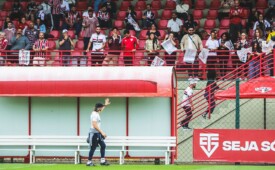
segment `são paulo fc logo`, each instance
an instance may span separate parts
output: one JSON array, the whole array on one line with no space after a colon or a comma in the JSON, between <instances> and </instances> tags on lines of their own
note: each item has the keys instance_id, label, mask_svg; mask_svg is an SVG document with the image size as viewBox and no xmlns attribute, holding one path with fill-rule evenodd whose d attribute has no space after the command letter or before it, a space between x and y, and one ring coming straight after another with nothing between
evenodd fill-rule
<instances>
[{"instance_id":1,"label":"s\u00e3o paulo fc logo","mask_svg":"<svg viewBox=\"0 0 275 170\"><path fill-rule=\"evenodd\" d=\"M213 133L200 133L200 146L204 152L208 157L208 158L212 156L211 155L215 152L219 145L219 134Z\"/></svg>"},{"instance_id":2,"label":"s\u00e3o paulo fc logo","mask_svg":"<svg viewBox=\"0 0 275 170\"><path fill-rule=\"evenodd\" d=\"M272 90L272 88L270 87L257 87L259 88L255 88L255 91L263 93L266 93Z\"/></svg>"}]
</instances>

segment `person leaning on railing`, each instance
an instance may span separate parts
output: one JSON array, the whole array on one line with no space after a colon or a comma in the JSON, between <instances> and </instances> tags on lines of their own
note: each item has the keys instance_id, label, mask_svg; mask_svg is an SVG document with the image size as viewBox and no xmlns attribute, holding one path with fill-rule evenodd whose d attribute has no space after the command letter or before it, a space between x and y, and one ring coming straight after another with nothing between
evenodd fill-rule
<instances>
[{"instance_id":1,"label":"person leaning on railing","mask_svg":"<svg viewBox=\"0 0 275 170\"><path fill-rule=\"evenodd\" d=\"M258 42L252 42L252 53L248 54L247 58L249 62L248 71L248 77L249 79L256 78L260 76L260 68L261 70L260 62L260 58L256 58L259 57L261 55L262 51L260 46Z\"/></svg>"},{"instance_id":2,"label":"person leaning on railing","mask_svg":"<svg viewBox=\"0 0 275 170\"><path fill-rule=\"evenodd\" d=\"M188 34L184 35L182 39L181 40L181 50L186 51L186 50L190 49L198 51L202 50L203 47L201 39L197 34L194 34L194 27L192 26L190 26L187 31L188 31ZM193 56L190 56L190 58L196 57L194 63L187 63L185 64L187 69L188 69L188 74L190 78L194 78L197 80L199 80L198 75L199 63L197 55ZM192 68L193 66L193 70Z\"/></svg>"},{"instance_id":3,"label":"person leaning on railing","mask_svg":"<svg viewBox=\"0 0 275 170\"><path fill-rule=\"evenodd\" d=\"M46 51L47 51L49 46L48 45L48 39L47 41L44 37L44 33L42 32L40 32L39 35L39 39L34 42L33 47L32 47L35 52L35 56L33 58L33 65L36 66L45 66L46 62L47 61L45 61L47 57L46 55Z\"/></svg>"},{"instance_id":4,"label":"person leaning on railing","mask_svg":"<svg viewBox=\"0 0 275 170\"><path fill-rule=\"evenodd\" d=\"M147 64L150 65L151 65L152 61L154 58L154 57L159 55L160 45L159 40L156 38L154 33L151 33L148 39L146 40L145 45L145 49L147 53Z\"/></svg>"},{"instance_id":5,"label":"person leaning on railing","mask_svg":"<svg viewBox=\"0 0 275 170\"><path fill-rule=\"evenodd\" d=\"M108 38L108 45L110 52L108 52L108 54L105 58L103 62L103 65L109 65L112 60L112 65L115 66L118 64L118 59L120 55L121 45L122 39L121 35L118 35L119 31L116 27L114 27L111 32L111 36L109 37Z\"/></svg>"},{"instance_id":6,"label":"person leaning on railing","mask_svg":"<svg viewBox=\"0 0 275 170\"><path fill-rule=\"evenodd\" d=\"M217 53L217 55L219 60L219 64L220 68L221 76L222 77L226 75L228 71L227 68L232 67L232 60L233 59L229 58L229 52L226 52L229 50L227 46L226 45L228 44L233 47L233 45L230 39L229 34L228 32L224 32L221 36L222 37L218 40L219 44L219 47Z\"/></svg>"},{"instance_id":7,"label":"person leaning on railing","mask_svg":"<svg viewBox=\"0 0 275 170\"><path fill-rule=\"evenodd\" d=\"M209 49L209 52L207 60L207 69L214 69L214 72L217 65L217 54L216 50L218 49L219 45L219 43L217 39L217 32L216 30L212 30L210 35L211 37L210 36L206 42L205 47L205 48Z\"/></svg>"},{"instance_id":8,"label":"person leaning on railing","mask_svg":"<svg viewBox=\"0 0 275 170\"><path fill-rule=\"evenodd\" d=\"M168 54L165 50L165 57L164 55L165 61L167 66L174 66L175 64L175 62L177 58L177 53L176 51L171 53L172 54ZM174 33L170 32L172 33L167 34L165 37L164 41L169 40L171 41L171 44L177 48L178 44L179 41L175 38Z\"/></svg>"},{"instance_id":9,"label":"person leaning on railing","mask_svg":"<svg viewBox=\"0 0 275 170\"><path fill-rule=\"evenodd\" d=\"M18 28L16 34L13 38L12 36L11 43L11 50L12 50L8 58L9 59L8 64L8 65L13 64L18 64L19 60L18 62L18 50L29 50L31 47L30 42L28 38L26 36L22 35L22 29Z\"/></svg>"},{"instance_id":10,"label":"person leaning on railing","mask_svg":"<svg viewBox=\"0 0 275 170\"><path fill-rule=\"evenodd\" d=\"M74 43L71 39L68 34L68 30L64 29L62 32L63 35L62 36L59 40L59 50L61 50L62 58L62 65L65 66L69 66L70 62L70 57L71 53L69 51L74 47ZM63 50L65 51L62 51Z\"/></svg>"}]
</instances>

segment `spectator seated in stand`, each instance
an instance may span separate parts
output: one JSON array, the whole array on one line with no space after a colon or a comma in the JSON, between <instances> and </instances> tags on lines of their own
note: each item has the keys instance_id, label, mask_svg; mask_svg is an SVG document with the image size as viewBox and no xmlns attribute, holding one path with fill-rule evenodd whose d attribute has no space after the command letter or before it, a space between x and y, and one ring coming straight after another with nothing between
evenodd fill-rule
<instances>
[{"instance_id":1,"label":"spectator seated in stand","mask_svg":"<svg viewBox=\"0 0 275 170\"><path fill-rule=\"evenodd\" d=\"M154 13L151 9L151 5L149 4L147 4L146 8L147 8L145 12L143 13L142 20L142 28L145 29L149 28L152 24L155 24L156 26L155 19L155 15Z\"/></svg>"},{"instance_id":2,"label":"spectator seated in stand","mask_svg":"<svg viewBox=\"0 0 275 170\"><path fill-rule=\"evenodd\" d=\"M98 21L99 22L99 26L102 28L110 28L112 24L112 22L109 12L107 10L107 6L102 6L97 15Z\"/></svg>"}]
</instances>

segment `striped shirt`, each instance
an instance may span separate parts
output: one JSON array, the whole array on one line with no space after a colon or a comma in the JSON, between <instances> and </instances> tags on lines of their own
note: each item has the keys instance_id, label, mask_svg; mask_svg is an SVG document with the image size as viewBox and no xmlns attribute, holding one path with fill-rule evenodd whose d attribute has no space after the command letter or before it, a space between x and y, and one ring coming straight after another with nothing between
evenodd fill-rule
<instances>
[{"instance_id":1,"label":"striped shirt","mask_svg":"<svg viewBox=\"0 0 275 170\"><path fill-rule=\"evenodd\" d=\"M48 46L48 40L44 39L43 40L37 39L39 40L36 40L34 44L34 48L37 49L41 50L47 48L48 48L49 44ZM46 52L36 52L36 57L46 57Z\"/></svg>"},{"instance_id":2,"label":"striped shirt","mask_svg":"<svg viewBox=\"0 0 275 170\"><path fill-rule=\"evenodd\" d=\"M8 41L8 45L11 45L11 40L13 36L14 36L16 31L15 28L11 28L11 29L8 28L4 30L5 36L6 34L6 38Z\"/></svg>"},{"instance_id":3,"label":"striped shirt","mask_svg":"<svg viewBox=\"0 0 275 170\"><path fill-rule=\"evenodd\" d=\"M95 34L96 27L99 23L98 24L98 19L96 17L88 18L90 17L84 19L82 24L84 27L87 26L89 27L84 28L84 37L89 37L89 39L94 32Z\"/></svg>"},{"instance_id":4,"label":"striped shirt","mask_svg":"<svg viewBox=\"0 0 275 170\"><path fill-rule=\"evenodd\" d=\"M61 6L60 8L62 1L63 0L49 0L49 4L53 5L52 6L52 14L60 14L61 10Z\"/></svg>"},{"instance_id":5,"label":"striped shirt","mask_svg":"<svg viewBox=\"0 0 275 170\"><path fill-rule=\"evenodd\" d=\"M6 50L8 44L8 40L4 38L1 40L0 41L0 49L2 50ZM5 52L0 52L0 56L6 55Z\"/></svg>"},{"instance_id":6,"label":"striped shirt","mask_svg":"<svg viewBox=\"0 0 275 170\"><path fill-rule=\"evenodd\" d=\"M67 16L68 22L72 24L76 23L78 18L81 19L81 15L80 12L76 11L77 12L70 11L72 12L69 12Z\"/></svg>"},{"instance_id":7,"label":"striped shirt","mask_svg":"<svg viewBox=\"0 0 275 170\"><path fill-rule=\"evenodd\" d=\"M92 44L92 51L96 51L98 49L102 48L105 43L106 43L106 37L105 35L100 33L101 34L93 33L91 36L90 41ZM97 53L101 54L103 52L94 52L92 53ZM105 50L101 49L100 51L104 51Z\"/></svg>"},{"instance_id":8,"label":"striped shirt","mask_svg":"<svg viewBox=\"0 0 275 170\"><path fill-rule=\"evenodd\" d=\"M110 14L109 13L105 11L105 12L100 10L97 15L97 17L101 20L108 21L110 18Z\"/></svg>"}]
</instances>

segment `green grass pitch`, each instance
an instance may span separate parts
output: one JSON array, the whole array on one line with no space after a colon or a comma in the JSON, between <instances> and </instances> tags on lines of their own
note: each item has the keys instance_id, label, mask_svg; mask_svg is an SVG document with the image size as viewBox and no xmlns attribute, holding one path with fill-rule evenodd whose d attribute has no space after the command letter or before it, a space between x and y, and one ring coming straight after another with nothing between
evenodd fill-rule
<instances>
[{"instance_id":1,"label":"green grass pitch","mask_svg":"<svg viewBox=\"0 0 275 170\"><path fill-rule=\"evenodd\" d=\"M275 170L275 166L257 166L231 165L111 165L107 167L103 167L99 165L94 167L89 167L85 166L85 164L76 165L70 164L31 164L33 165L27 164L7 164L4 163L0 164L0 170L32 170L87 170L91 169L102 170Z\"/></svg>"}]
</instances>

